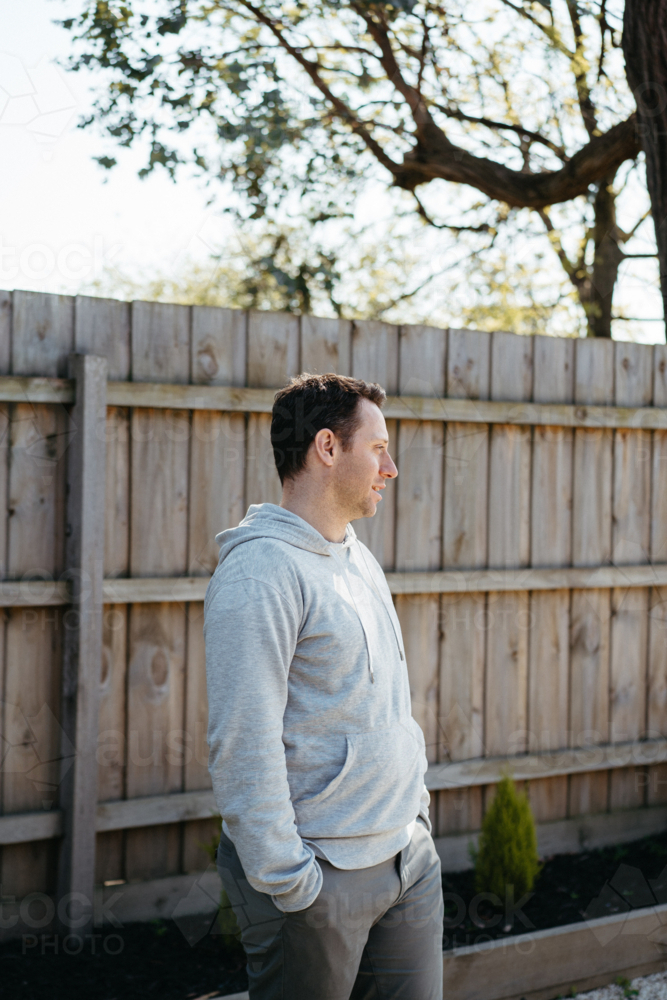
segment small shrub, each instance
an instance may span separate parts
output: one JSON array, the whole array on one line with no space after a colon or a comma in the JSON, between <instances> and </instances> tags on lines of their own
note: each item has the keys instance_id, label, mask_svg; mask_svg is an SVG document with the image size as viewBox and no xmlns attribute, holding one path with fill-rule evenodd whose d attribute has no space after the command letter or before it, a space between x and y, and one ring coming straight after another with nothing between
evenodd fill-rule
<instances>
[{"instance_id":1,"label":"small shrub","mask_svg":"<svg viewBox=\"0 0 667 1000\"><path fill-rule=\"evenodd\" d=\"M531 890L541 867L537 852L535 825L529 803L525 794L518 794L511 778L506 774L499 783L495 798L484 818L476 854L475 879L477 892L495 893L504 902L507 886L513 885L516 900Z\"/></svg>"}]
</instances>

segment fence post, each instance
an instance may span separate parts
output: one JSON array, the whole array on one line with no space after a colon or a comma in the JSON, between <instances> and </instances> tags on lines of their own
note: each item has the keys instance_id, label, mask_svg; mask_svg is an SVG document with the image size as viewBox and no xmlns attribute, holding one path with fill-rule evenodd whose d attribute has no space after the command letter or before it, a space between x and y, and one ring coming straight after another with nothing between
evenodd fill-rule
<instances>
[{"instance_id":1,"label":"fence post","mask_svg":"<svg viewBox=\"0 0 667 1000\"><path fill-rule=\"evenodd\" d=\"M61 717L62 732L60 802L63 813L63 832L59 860L57 896L57 923L62 933L75 933L83 937L93 928L95 860L95 828L97 797L97 748L99 682L102 652L106 389L107 363L105 358L75 353L69 357L69 376L75 380L75 402L70 415L70 437L68 454L66 566L72 589L72 606L65 615Z\"/></svg>"}]
</instances>

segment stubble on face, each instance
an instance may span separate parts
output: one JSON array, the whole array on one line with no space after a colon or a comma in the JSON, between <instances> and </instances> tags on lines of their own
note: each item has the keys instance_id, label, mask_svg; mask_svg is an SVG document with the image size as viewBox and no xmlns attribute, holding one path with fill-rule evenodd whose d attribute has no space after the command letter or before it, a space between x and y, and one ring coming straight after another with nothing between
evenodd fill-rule
<instances>
[{"instance_id":1,"label":"stubble on face","mask_svg":"<svg viewBox=\"0 0 667 1000\"><path fill-rule=\"evenodd\" d=\"M379 409L367 400L361 400L360 405L359 423L348 445L348 450L342 451L335 481L334 493L336 505L347 521L374 516L379 501L372 489L374 485L384 485L384 479L379 473L377 455L375 450L378 440L382 440L386 434L386 425Z\"/></svg>"},{"instance_id":2,"label":"stubble on face","mask_svg":"<svg viewBox=\"0 0 667 1000\"><path fill-rule=\"evenodd\" d=\"M360 476L354 466L353 462L341 463L341 476L336 480L335 493L336 502L340 511L344 513L347 521L374 516L376 511L377 503L368 493L369 489L367 476ZM345 467L350 470L345 475Z\"/></svg>"}]
</instances>

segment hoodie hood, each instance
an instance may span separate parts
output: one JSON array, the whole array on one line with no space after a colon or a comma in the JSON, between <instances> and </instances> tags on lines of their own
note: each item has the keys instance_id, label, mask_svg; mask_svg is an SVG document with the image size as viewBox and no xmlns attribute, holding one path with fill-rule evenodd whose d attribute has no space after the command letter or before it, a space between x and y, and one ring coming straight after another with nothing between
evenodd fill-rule
<instances>
[{"instance_id":1,"label":"hoodie hood","mask_svg":"<svg viewBox=\"0 0 667 1000\"><path fill-rule=\"evenodd\" d=\"M219 565L223 562L232 550L238 545L257 538L273 537L305 550L327 556L332 555L334 543L329 542L311 525L297 515L273 503L263 503L249 507L246 515L237 527L225 530L216 535L215 540L219 547ZM352 526L348 523L342 546L346 548L352 545L357 537Z\"/></svg>"}]
</instances>

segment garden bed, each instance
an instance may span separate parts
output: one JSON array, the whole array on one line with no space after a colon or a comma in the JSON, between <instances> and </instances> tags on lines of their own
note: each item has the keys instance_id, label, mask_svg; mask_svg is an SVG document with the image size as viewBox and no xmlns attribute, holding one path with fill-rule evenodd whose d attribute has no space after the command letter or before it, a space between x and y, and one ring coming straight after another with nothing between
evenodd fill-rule
<instances>
[{"instance_id":1,"label":"garden bed","mask_svg":"<svg viewBox=\"0 0 667 1000\"><path fill-rule=\"evenodd\" d=\"M656 971L664 967L667 950L667 907L658 904L667 903L667 833L618 847L547 859L532 896L513 916L511 930L505 931L507 905L497 906L488 900L476 900L473 871L443 875L447 914L444 945L445 996L459 1000L525 997L533 1000L613 981L619 973ZM0 945L0 980L7 995L16 1000L65 1000L84 995L89 1000L196 1000L240 992L247 987L243 956L238 948L224 944L211 918L190 917L175 923L169 919L105 929L79 955L55 954L55 938L39 933ZM205 918L213 930L205 934L199 924Z\"/></svg>"},{"instance_id":2,"label":"garden bed","mask_svg":"<svg viewBox=\"0 0 667 1000\"><path fill-rule=\"evenodd\" d=\"M667 832L630 843L574 855L558 855L547 859L535 885L531 898L513 915L511 902L503 901L500 906L476 896L474 870L443 874L446 912L444 946L445 950L609 916L639 908L667 903Z\"/></svg>"},{"instance_id":3,"label":"garden bed","mask_svg":"<svg viewBox=\"0 0 667 1000\"><path fill-rule=\"evenodd\" d=\"M222 945L220 936L209 933L191 948L179 925L171 921L156 920L149 923L134 924L119 928L105 927L94 942L94 955L89 943L79 955L54 953L54 936L35 932L37 942L18 940L0 945L0 994L14 1000L76 1000L192 1000L247 990L245 958L241 950Z\"/></svg>"}]
</instances>

